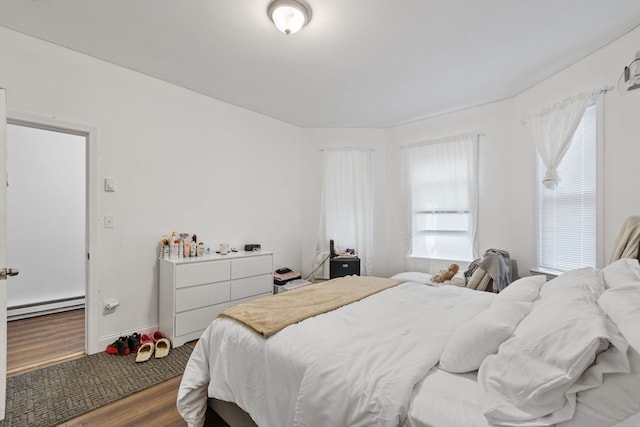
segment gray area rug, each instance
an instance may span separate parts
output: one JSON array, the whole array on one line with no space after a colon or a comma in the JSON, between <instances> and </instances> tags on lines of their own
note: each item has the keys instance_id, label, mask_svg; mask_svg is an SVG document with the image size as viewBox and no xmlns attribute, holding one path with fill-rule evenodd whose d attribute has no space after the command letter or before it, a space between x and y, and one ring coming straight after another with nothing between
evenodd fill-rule
<instances>
[{"instance_id":1,"label":"gray area rug","mask_svg":"<svg viewBox=\"0 0 640 427\"><path fill-rule=\"evenodd\" d=\"M192 351L191 347L186 344L170 350L168 357L160 359L151 358L148 362L135 363L135 354L124 356L109 355L105 352L83 357L38 370L7 378L7 400L5 421L0 421L0 427L45 427L54 426L110 403L174 377L183 374L187 362Z\"/></svg>"}]
</instances>

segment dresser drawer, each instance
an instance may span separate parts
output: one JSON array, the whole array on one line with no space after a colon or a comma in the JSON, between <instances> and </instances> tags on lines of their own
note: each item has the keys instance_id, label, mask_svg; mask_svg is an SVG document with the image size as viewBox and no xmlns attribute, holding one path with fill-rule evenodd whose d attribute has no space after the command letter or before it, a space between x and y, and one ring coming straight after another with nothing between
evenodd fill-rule
<instances>
[{"instance_id":1,"label":"dresser drawer","mask_svg":"<svg viewBox=\"0 0 640 427\"><path fill-rule=\"evenodd\" d=\"M230 281L225 282L211 283L210 284L193 286L182 288L176 290L176 296L175 311L180 312L221 303L228 302L230 298Z\"/></svg>"},{"instance_id":2,"label":"dresser drawer","mask_svg":"<svg viewBox=\"0 0 640 427\"><path fill-rule=\"evenodd\" d=\"M196 285L230 280L230 265L229 261L218 261L216 262L196 262L177 265L175 275L175 284L176 288L186 287Z\"/></svg>"},{"instance_id":3,"label":"dresser drawer","mask_svg":"<svg viewBox=\"0 0 640 427\"><path fill-rule=\"evenodd\" d=\"M269 292L256 295L249 297L231 301L230 303L230 307L246 302L251 301L256 299L273 295L272 291Z\"/></svg>"},{"instance_id":4,"label":"dresser drawer","mask_svg":"<svg viewBox=\"0 0 640 427\"><path fill-rule=\"evenodd\" d=\"M175 319L175 335L178 336L184 335L193 332L203 330L217 317L217 315L229 307L229 302L224 303L176 314Z\"/></svg>"},{"instance_id":5,"label":"dresser drawer","mask_svg":"<svg viewBox=\"0 0 640 427\"><path fill-rule=\"evenodd\" d=\"M242 278L272 273L273 263L271 255L266 255L264 256L258 256L242 259L232 260L231 269L231 278L234 279Z\"/></svg>"},{"instance_id":6,"label":"dresser drawer","mask_svg":"<svg viewBox=\"0 0 640 427\"><path fill-rule=\"evenodd\" d=\"M273 291L273 278L271 274L264 274L257 276L250 277L234 280L231 283L231 300L235 300Z\"/></svg>"}]
</instances>

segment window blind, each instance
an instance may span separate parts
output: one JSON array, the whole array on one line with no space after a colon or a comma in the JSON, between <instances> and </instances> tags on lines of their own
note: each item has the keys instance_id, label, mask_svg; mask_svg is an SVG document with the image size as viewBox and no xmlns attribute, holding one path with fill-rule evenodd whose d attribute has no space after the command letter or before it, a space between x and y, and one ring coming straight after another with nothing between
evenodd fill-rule
<instances>
[{"instance_id":1,"label":"window blind","mask_svg":"<svg viewBox=\"0 0 640 427\"><path fill-rule=\"evenodd\" d=\"M541 271L562 272L587 266L596 267L597 211L597 193L596 132L597 111L596 104L591 104L587 108L565 155L557 169L560 181L555 189L548 189L541 183L545 173L545 166L538 155L538 266Z\"/></svg>"}]
</instances>

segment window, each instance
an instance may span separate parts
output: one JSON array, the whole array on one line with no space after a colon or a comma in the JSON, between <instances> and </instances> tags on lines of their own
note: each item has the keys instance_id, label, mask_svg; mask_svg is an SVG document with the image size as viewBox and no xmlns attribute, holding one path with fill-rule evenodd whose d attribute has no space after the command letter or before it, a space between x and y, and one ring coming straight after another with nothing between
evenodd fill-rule
<instances>
[{"instance_id":1,"label":"window","mask_svg":"<svg viewBox=\"0 0 640 427\"><path fill-rule=\"evenodd\" d=\"M411 255L417 257L465 261L472 261L477 255L476 231L477 227L477 195L478 191L477 168L477 135L464 135L404 148L405 178L411 225Z\"/></svg>"},{"instance_id":2,"label":"window","mask_svg":"<svg viewBox=\"0 0 640 427\"><path fill-rule=\"evenodd\" d=\"M560 179L555 189L548 189L542 183L545 167L539 155L537 163L538 187L538 268L544 272L558 273L587 266L596 267L597 257L597 210L598 206L597 183L597 156L596 135L597 109L596 104L589 104L567 150L557 169Z\"/></svg>"},{"instance_id":3,"label":"window","mask_svg":"<svg viewBox=\"0 0 640 427\"><path fill-rule=\"evenodd\" d=\"M331 239L335 241L336 249L342 251L348 248L354 249L361 260L361 274L366 275L373 275L373 245L374 241L373 226L373 181L372 162L373 150L366 148L323 148L324 172L318 240L320 247L326 247Z\"/></svg>"}]
</instances>

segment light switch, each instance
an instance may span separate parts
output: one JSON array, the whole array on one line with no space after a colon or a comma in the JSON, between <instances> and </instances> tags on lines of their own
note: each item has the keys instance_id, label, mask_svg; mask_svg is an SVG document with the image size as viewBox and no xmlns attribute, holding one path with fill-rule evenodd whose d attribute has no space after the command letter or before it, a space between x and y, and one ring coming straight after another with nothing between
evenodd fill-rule
<instances>
[{"instance_id":1,"label":"light switch","mask_svg":"<svg viewBox=\"0 0 640 427\"><path fill-rule=\"evenodd\" d=\"M105 215L104 218L104 228L115 228L115 224L114 217L113 215Z\"/></svg>"},{"instance_id":2,"label":"light switch","mask_svg":"<svg viewBox=\"0 0 640 427\"><path fill-rule=\"evenodd\" d=\"M104 183L104 188L105 192L115 192L116 190L116 186L115 179L113 178L105 178Z\"/></svg>"}]
</instances>

